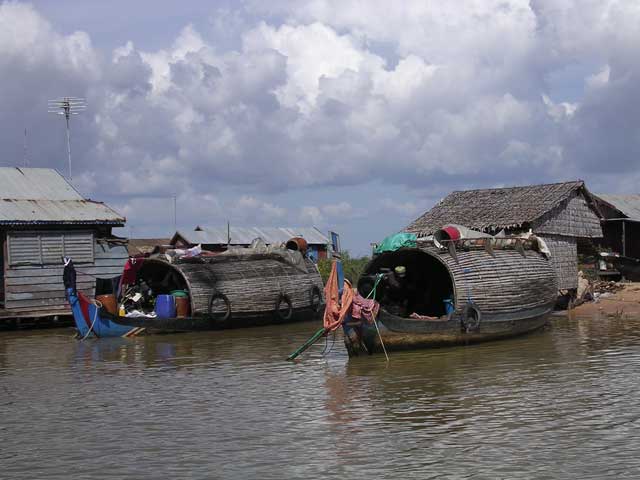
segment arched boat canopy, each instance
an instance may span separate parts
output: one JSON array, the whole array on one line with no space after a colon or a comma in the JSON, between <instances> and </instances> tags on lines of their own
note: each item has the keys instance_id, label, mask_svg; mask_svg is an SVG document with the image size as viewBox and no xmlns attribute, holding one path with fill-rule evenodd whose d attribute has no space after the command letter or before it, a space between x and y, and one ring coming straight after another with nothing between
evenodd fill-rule
<instances>
[{"instance_id":1,"label":"arched boat canopy","mask_svg":"<svg viewBox=\"0 0 640 480\"><path fill-rule=\"evenodd\" d=\"M249 255L221 255L204 259L196 258L172 264L160 259L147 258L137 275L146 281L155 293L168 293L172 290L186 289L189 293L192 316L209 314L209 302L214 292L222 293L229 299L233 313L269 312L274 310L281 294L285 294L291 301L293 308L306 308L311 305L314 292L322 298L323 283L317 269L311 261L300 257L297 263L290 260L287 255L275 253L262 253ZM221 304L212 307L212 311L223 310L225 306Z\"/></svg>"},{"instance_id":2,"label":"arched boat canopy","mask_svg":"<svg viewBox=\"0 0 640 480\"><path fill-rule=\"evenodd\" d=\"M491 252L484 249L459 250L452 255L448 250L430 246L414 248L404 248L377 256L366 267L365 274L370 276L385 270L390 271L398 265L405 266L407 283L414 289L409 309L419 314L441 316L445 311L443 300L452 297L456 314L460 314L468 303L473 302L484 313L514 313L524 310L547 307L555 301L557 293L557 280L549 260L539 252L532 250L498 249Z\"/></svg>"}]
</instances>

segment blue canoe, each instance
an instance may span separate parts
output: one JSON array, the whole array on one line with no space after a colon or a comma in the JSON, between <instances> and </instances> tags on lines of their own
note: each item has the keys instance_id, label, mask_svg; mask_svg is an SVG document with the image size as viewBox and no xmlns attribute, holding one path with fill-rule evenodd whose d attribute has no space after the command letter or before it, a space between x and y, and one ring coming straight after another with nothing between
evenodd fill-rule
<instances>
[{"instance_id":1,"label":"blue canoe","mask_svg":"<svg viewBox=\"0 0 640 480\"><path fill-rule=\"evenodd\" d=\"M111 320L112 316L107 314L87 297L82 292L78 292L72 288L67 288L66 292L71 308L78 333L81 338L96 337L94 338L111 337L130 337L138 335L144 332L146 328L118 324Z\"/></svg>"}]
</instances>

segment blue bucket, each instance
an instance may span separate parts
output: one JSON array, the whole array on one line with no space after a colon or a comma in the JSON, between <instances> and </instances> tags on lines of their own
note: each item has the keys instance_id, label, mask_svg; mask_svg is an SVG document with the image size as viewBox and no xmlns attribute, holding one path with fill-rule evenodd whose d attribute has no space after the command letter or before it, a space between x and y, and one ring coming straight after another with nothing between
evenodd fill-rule
<instances>
[{"instance_id":1,"label":"blue bucket","mask_svg":"<svg viewBox=\"0 0 640 480\"><path fill-rule=\"evenodd\" d=\"M156 313L159 318L176 318L176 308L175 299L173 295L158 295L156 299Z\"/></svg>"},{"instance_id":2,"label":"blue bucket","mask_svg":"<svg viewBox=\"0 0 640 480\"><path fill-rule=\"evenodd\" d=\"M447 315L454 312L455 308L453 304L453 299L451 298L447 298L443 300L445 307L445 311Z\"/></svg>"}]
</instances>

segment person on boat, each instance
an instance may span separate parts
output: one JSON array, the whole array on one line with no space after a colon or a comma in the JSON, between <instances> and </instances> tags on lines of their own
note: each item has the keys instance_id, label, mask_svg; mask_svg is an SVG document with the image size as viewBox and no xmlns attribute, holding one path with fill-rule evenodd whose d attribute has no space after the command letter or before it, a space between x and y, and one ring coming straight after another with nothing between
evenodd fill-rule
<instances>
[{"instance_id":1,"label":"person on boat","mask_svg":"<svg viewBox=\"0 0 640 480\"><path fill-rule=\"evenodd\" d=\"M393 271L387 274L383 277L384 283L384 292L383 303L388 312L397 315L402 316L407 313L408 299L407 291L408 285L405 266L400 265L395 267Z\"/></svg>"}]
</instances>

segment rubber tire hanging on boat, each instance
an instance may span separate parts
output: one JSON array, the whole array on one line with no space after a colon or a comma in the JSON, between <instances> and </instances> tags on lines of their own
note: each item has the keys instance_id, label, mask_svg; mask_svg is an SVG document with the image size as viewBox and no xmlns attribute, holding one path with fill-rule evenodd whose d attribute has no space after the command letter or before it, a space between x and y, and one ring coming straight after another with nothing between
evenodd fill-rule
<instances>
[{"instance_id":1,"label":"rubber tire hanging on boat","mask_svg":"<svg viewBox=\"0 0 640 480\"><path fill-rule=\"evenodd\" d=\"M292 302L289 296L285 293L280 293L275 305L275 310L276 316L280 319L285 321L290 320L293 314L293 309ZM287 304L288 308L284 314L280 309L280 305L281 307L283 300Z\"/></svg>"},{"instance_id":2,"label":"rubber tire hanging on boat","mask_svg":"<svg viewBox=\"0 0 640 480\"><path fill-rule=\"evenodd\" d=\"M310 303L312 311L316 313L320 311L320 309L322 302L322 295L320 289L317 285L313 285L310 290Z\"/></svg>"},{"instance_id":3,"label":"rubber tire hanging on boat","mask_svg":"<svg viewBox=\"0 0 640 480\"><path fill-rule=\"evenodd\" d=\"M463 331L467 333L478 330L479 329L482 317L482 314L480 310L474 302L470 301L470 302L466 304L462 312L461 321L461 326Z\"/></svg>"},{"instance_id":4,"label":"rubber tire hanging on boat","mask_svg":"<svg viewBox=\"0 0 640 480\"><path fill-rule=\"evenodd\" d=\"M227 322L231 316L231 304L228 298L225 294L215 291L214 291L210 297L208 305L208 313L209 315L215 323L220 324ZM217 299L221 299L225 302L226 310L223 317L214 317L212 310L213 310L213 302Z\"/></svg>"}]
</instances>

